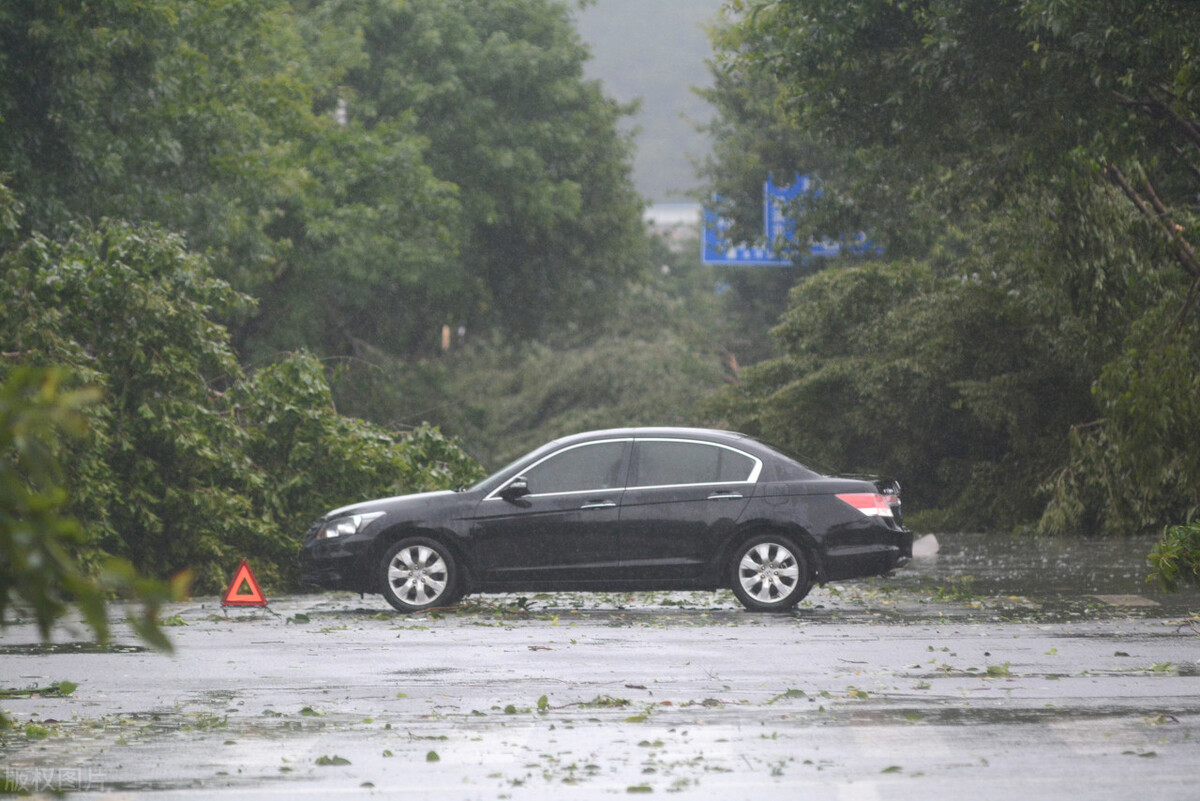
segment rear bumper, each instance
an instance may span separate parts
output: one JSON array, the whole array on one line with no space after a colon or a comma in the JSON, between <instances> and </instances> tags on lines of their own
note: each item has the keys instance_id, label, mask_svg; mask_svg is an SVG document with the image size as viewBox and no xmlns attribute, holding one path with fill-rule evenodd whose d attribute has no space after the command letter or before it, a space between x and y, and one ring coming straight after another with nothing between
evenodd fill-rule
<instances>
[{"instance_id":1,"label":"rear bumper","mask_svg":"<svg viewBox=\"0 0 1200 801\"><path fill-rule=\"evenodd\" d=\"M892 542L888 543L852 545L827 549L824 558L824 581L836 580L883 575L907 563L912 557L913 536L911 531L903 529L896 532Z\"/></svg>"}]
</instances>

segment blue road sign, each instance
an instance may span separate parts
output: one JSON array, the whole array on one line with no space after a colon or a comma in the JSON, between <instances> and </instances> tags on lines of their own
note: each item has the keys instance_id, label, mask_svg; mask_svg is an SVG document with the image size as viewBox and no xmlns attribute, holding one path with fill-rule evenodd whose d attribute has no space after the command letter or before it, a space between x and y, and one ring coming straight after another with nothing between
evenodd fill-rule
<instances>
[{"instance_id":1,"label":"blue road sign","mask_svg":"<svg viewBox=\"0 0 1200 801\"><path fill-rule=\"evenodd\" d=\"M784 186L776 185L770 176L763 184L763 226L764 244L731 243L726 235L731 227L731 221L706 208L703 219L702 260L704 264L720 266L753 266L792 267L796 260L776 254L773 247L775 242L783 241L795 246L796 224L785 212L788 202L810 190L811 183L809 177L796 175L792 184ZM837 256L840 252L840 245L835 243L810 243L807 255L798 259L802 263L813 257Z\"/></svg>"},{"instance_id":2,"label":"blue road sign","mask_svg":"<svg viewBox=\"0 0 1200 801\"><path fill-rule=\"evenodd\" d=\"M749 245L745 243L732 244L728 241L727 234L732 222L727 218L722 217L710 209L705 209L702 242L702 260L704 264L732 266L756 266L789 267L793 265L792 260L777 257L771 248L765 245Z\"/></svg>"},{"instance_id":3,"label":"blue road sign","mask_svg":"<svg viewBox=\"0 0 1200 801\"><path fill-rule=\"evenodd\" d=\"M796 175L792 185L782 186L776 185L770 175L764 183L763 195L764 217L764 235L768 244L781 240L794 244L796 221L785 214L787 204L797 197L808 192L810 183L808 176Z\"/></svg>"}]
</instances>

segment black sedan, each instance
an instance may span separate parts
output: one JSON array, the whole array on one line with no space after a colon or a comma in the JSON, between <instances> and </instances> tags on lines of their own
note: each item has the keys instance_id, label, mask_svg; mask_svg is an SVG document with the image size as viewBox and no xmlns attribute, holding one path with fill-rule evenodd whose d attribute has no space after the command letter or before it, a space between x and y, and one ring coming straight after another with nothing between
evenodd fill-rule
<instances>
[{"instance_id":1,"label":"black sedan","mask_svg":"<svg viewBox=\"0 0 1200 801\"><path fill-rule=\"evenodd\" d=\"M804 598L814 583L884 574L911 557L912 534L901 525L899 487L891 480L823 476L750 437L725 431L679 428L639 428L590 432L560 439L541 447L470 488L367 501L329 512L309 528L301 554L303 580L327 588L380 593L397 611L410 612L454 604L466 593L524 591L712 590L729 587L745 607L753 611L787 610Z\"/></svg>"}]
</instances>

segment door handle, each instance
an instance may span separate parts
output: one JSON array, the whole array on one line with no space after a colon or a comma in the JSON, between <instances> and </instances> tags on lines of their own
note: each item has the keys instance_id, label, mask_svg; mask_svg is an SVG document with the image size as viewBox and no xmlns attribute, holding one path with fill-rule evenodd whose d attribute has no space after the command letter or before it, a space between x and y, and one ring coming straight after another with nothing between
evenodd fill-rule
<instances>
[{"instance_id":1,"label":"door handle","mask_svg":"<svg viewBox=\"0 0 1200 801\"><path fill-rule=\"evenodd\" d=\"M730 492L720 492L708 496L708 500L723 500L742 499L743 497L742 493Z\"/></svg>"},{"instance_id":2,"label":"door handle","mask_svg":"<svg viewBox=\"0 0 1200 801\"><path fill-rule=\"evenodd\" d=\"M584 504L580 508L583 510L610 508L614 508L618 505L615 502L606 500L597 500L593 501L590 501Z\"/></svg>"}]
</instances>

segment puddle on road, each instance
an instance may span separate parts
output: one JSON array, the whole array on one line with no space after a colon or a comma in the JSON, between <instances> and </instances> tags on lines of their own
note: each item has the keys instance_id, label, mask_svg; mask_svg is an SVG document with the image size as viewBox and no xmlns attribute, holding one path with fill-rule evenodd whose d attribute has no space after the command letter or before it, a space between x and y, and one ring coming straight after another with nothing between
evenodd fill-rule
<instances>
[{"instance_id":1,"label":"puddle on road","mask_svg":"<svg viewBox=\"0 0 1200 801\"><path fill-rule=\"evenodd\" d=\"M980 590L992 593L1043 597L1061 595L1132 595L1160 601L1164 595L1157 586L1146 581L1150 571L1146 557L1156 540L1146 538L1097 540L1029 538L997 534L942 534L936 535L941 549L934 556L916 559L895 575L916 577L925 582L952 582L970 576Z\"/></svg>"},{"instance_id":2,"label":"puddle on road","mask_svg":"<svg viewBox=\"0 0 1200 801\"><path fill-rule=\"evenodd\" d=\"M901 706L880 710L857 711L840 709L830 715L845 725L894 725L899 722L931 726L978 727L1045 725L1066 721L1074 724L1108 721L1129 721L1130 709L1126 706L1103 706L1091 708L1070 707L1060 708L1051 706L1040 708L1012 706L936 706L923 705L908 708ZM1156 713L1149 712L1144 716L1145 726L1154 725Z\"/></svg>"},{"instance_id":3,"label":"puddle on road","mask_svg":"<svg viewBox=\"0 0 1200 801\"><path fill-rule=\"evenodd\" d=\"M4 644L0 645L0 656L17 655L27 656L69 654L89 654L138 653L145 652L150 649L144 646L112 643L106 644L100 644L93 642L68 642L66 643L44 643Z\"/></svg>"},{"instance_id":4,"label":"puddle on road","mask_svg":"<svg viewBox=\"0 0 1200 801\"><path fill-rule=\"evenodd\" d=\"M938 600L1021 599L1051 617L1066 609L1092 608L1097 615L1172 616L1200 613L1200 590L1188 586L1173 594L1164 593L1157 584L1147 581L1150 571L1146 557L1157 540L1150 538L1091 540L1020 537L1001 534L937 534L940 550L933 556L918 558L883 581L891 588L921 592L932 590Z\"/></svg>"},{"instance_id":5,"label":"puddle on road","mask_svg":"<svg viewBox=\"0 0 1200 801\"><path fill-rule=\"evenodd\" d=\"M419 668L391 671L389 675L409 677L424 677L433 676L442 677L461 672L459 668L445 667L423 667Z\"/></svg>"}]
</instances>

